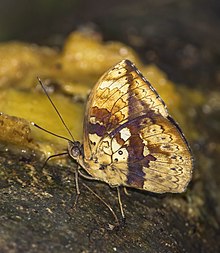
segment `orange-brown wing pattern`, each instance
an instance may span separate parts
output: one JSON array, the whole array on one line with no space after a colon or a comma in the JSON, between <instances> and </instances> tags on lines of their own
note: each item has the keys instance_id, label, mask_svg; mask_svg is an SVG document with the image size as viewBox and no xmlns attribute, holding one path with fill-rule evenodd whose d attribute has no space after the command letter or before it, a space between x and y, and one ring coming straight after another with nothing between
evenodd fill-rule
<instances>
[{"instance_id":1,"label":"orange-brown wing pattern","mask_svg":"<svg viewBox=\"0 0 220 253\"><path fill-rule=\"evenodd\" d=\"M85 166L87 171L94 177L113 185L123 185L143 189L154 192L183 192L191 177L192 165L192 158L188 146L184 137L176 123L168 114L164 103L150 84L130 61L124 60L118 64L103 75L94 88L88 100L84 126L84 146Z\"/></svg>"}]
</instances>

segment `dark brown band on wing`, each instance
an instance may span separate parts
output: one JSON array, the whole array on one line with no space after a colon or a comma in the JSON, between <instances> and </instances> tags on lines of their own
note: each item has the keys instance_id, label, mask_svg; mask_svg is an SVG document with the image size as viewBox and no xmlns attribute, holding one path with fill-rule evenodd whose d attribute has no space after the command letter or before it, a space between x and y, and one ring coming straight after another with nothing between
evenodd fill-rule
<instances>
[{"instance_id":1,"label":"dark brown band on wing","mask_svg":"<svg viewBox=\"0 0 220 253\"><path fill-rule=\"evenodd\" d=\"M94 124L90 123L88 125L88 133L91 134L96 134L101 137L105 134L106 131L106 127L102 125L101 125L98 123Z\"/></svg>"},{"instance_id":2,"label":"dark brown band on wing","mask_svg":"<svg viewBox=\"0 0 220 253\"><path fill-rule=\"evenodd\" d=\"M142 139L139 134L139 131L141 127L141 123L142 119L138 119L137 121L133 121L132 124L127 126L131 134L131 136L129 139L129 146L127 146L128 154L128 167L127 184L131 186L139 188L143 188L144 183L145 179L145 174L143 171L143 167L148 168L149 168L150 164L149 166L150 161L154 161L157 159L152 155L150 154L146 156L143 155L144 151L144 144Z\"/></svg>"},{"instance_id":3,"label":"dark brown band on wing","mask_svg":"<svg viewBox=\"0 0 220 253\"><path fill-rule=\"evenodd\" d=\"M94 134L94 133L101 137L105 136L109 129L115 129L118 124L120 120L120 118L112 116L111 112L104 108L99 108L96 106L95 106L91 108L90 119L91 119L88 125L88 133L90 134Z\"/></svg>"},{"instance_id":4,"label":"dark brown band on wing","mask_svg":"<svg viewBox=\"0 0 220 253\"><path fill-rule=\"evenodd\" d=\"M128 91L129 92L128 103L128 123L127 127L129 130L131 135L129 139L129 145L127 146L128 154L128 159L127 163L128 165L127 184L138 188L143 188L144 182L144 178L145 174L143 171L143 165L138 161L143 161L144 158L143 153L144 149L144 145L143 141L138 133L139 133L140 127L140 123L141 119L134 120L129 116L133 114L134 107L137 106L137 98L134 96L132 96L132 92ZM132 77L130 77L130 82L132 85ZM129 90L131 89L131 86L129 86ZM130 125L129 121L132 121ZM129 79L129 74L128 77Z\"/></svg>"},{"instance_id":5,"label":"dark brown band on wing","mask_svg":"<svg viewBox=\"0 0 220 253\"><path fill-rule=\"evenodd\" d=\"M94 118L94 122L96 123L92 123L91 120L88 125L88 133L91 134L96 134L101 137L102 136L106 133L106 124L108 121L111 115L109 111L107 109L103 108L99 108L96 106L95 106L91 108L90 119Z\"/></svg>"},{"instance_id":6,"label":"dark brown band on wing","mask_svg":"<svg viewBox=\"0 0 220 253\"><path fill-rule=\"evenodd\" d=\"M95 106L91 108L91 111L90 118L95 117L95 118L96 123L97 121L101 123L101 125L106 125L108 123L109 119L111 116L111 114L107 109L103 108L99 108L96 106Z\"/></svg>"},{"instance_id":7,"label":"dark brown band on wing","mask_svg":"<svg viewBox=\"0 0 220 253\"><path fill-rule=\"evenodd\" d=\"M143 122L145 118L151 118L154 122L153 118L155 115L154 111L150 110L149 106L138 98L132 91L135 86L135 80L131 74L128 74L128 78L130 82L129 90L128 105L128 121L127 128L129 129L131 136L129 139L129 146L127 147L128 153L128 165L127 184L139 188L143 188L145 179L145 173L142 167L149 168L150 161L154 161L157 159L151 154L144 156L144 149L145 145L139 133L141 129L145 124ZM134 115L138 115L138 112L142 112L144 111L145 113L133 119ZM130 65L127 72L135 71Z\"/></svg>"}]
</instances>

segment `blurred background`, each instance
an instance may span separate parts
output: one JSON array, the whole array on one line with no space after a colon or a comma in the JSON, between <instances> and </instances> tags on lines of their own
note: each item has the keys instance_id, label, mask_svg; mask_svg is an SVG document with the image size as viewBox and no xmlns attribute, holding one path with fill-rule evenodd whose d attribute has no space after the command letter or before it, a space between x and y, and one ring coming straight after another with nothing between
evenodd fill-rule
<instances>
[{"instance_id":1,"label":"blurred background","mask_svg":"<svg viewBox=\"0 0 220 253\"><path fill-rule=\"evenodd\" d=\"M115 40L123 42L134 48L139 54L145 63L155 63L167 73L170 79L196 87L201 87L208 90L211 84L213 87L220 86L220 66L219 62L220 50L220 32L219 34L220 20L219 16L220 10L220 3L216 0L187 0L183 1L173 0L157 0L153 1L145 0L122 0L118 1L114 0L99 0L95 1L83 0L39 0L35 1L21 0L0 0L0 41L18 40L40 44L60 47L68 34L74 30L91 28L101 33L104 40Z\"/></svg>"}]
</instances>

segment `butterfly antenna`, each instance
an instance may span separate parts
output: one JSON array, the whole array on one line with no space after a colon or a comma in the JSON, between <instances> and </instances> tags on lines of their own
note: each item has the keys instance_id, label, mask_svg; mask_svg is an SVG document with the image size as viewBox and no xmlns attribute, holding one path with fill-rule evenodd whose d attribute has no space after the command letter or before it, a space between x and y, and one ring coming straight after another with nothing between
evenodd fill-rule
<instances>
[{"instance_id":1,"label":"butterfly antenna","mask_svg":"<svg viewBox=\"0 0 220 253\"><path fill-rule=\"evenodd\" d=\"M75 140L71 132L67 126L63 118L56 107L54 103L50 97L46 89L43 84L43 83L39 77L37 77L38 81L40 84L43 90L51 104L55 110L62 123L69 134L71 137L73 142L74 140L75 142ZM51 132L47 130L43 129L34 123L34 125L43 130L44 130L49 133L54 135L55 136L65 139L67 139L67 138L54 134Z\"/></svg>"},{"instance_id":2,"label":"butterfly antenna","mask_svg":"<svg viewBox=\"0 0 220 253\"><path fill-rule=\"evenodd\" d=\"M40 130L44 130L43 131L48 133L59 138L72 142L72 140L70 140L70 139L60 135L54 133L44 128L43 128L35 123L34 122L30 122L31 124L32 125L40 129Z\"/></svg>"}]
</instances>

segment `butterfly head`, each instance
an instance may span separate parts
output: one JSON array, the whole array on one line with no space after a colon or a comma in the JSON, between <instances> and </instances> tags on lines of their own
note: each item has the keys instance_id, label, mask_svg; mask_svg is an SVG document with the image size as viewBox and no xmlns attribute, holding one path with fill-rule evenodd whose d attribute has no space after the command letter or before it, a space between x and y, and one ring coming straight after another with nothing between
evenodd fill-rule
<instances>
[{"instance_id":1,"label":"butterfly head","mask_svg":"<svg viewBox=\"0 0 220 253\"><path fill-rule=\"evenodd\" d=\"M73 141L75 142L69 141L68 144L68 150L69 154L73 159L78 161L81 156L82 158L83 152L83 151L81 143L78 141Z\"/></svg>"}]
</instances>

